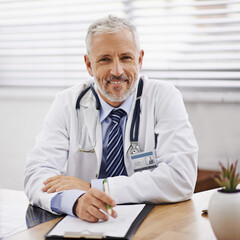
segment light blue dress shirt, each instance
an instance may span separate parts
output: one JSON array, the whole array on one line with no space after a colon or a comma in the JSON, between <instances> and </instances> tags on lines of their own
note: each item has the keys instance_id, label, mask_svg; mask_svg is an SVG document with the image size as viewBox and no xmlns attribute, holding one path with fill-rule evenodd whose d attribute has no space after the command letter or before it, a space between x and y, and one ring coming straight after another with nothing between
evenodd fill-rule
<instances>
[{"instance_id":1,"label":"light blue dress shirt","mask_svg":"<svg viewBox=\"0 0 240 240\"><path fill-rule=\"evenodd\" d=\"M98 179L91 179L91 188L97 188L103 191L103 179L106 178L106 158L108 138L110 130L111 119L108 114L114 109L118 109L111 106L103 100L97 91L98 96L101 104L101 108L99 112L99 119L101 124L102 132L103 151L102 156L102 160L99 174ZM81 195L85 193L85 191L77 190L67 190L58 194L53 198L51 203L51 207L53 211L60 214L63 213L74 216L73 211L73 207L76 201ZM123 109L127 114L121 120L120 124L122 129L123 135L123 139L125 139L125 129L127 120L130 112L134 97L134 93L127 98L119 108Z\"/></svg>"}]
</instances>

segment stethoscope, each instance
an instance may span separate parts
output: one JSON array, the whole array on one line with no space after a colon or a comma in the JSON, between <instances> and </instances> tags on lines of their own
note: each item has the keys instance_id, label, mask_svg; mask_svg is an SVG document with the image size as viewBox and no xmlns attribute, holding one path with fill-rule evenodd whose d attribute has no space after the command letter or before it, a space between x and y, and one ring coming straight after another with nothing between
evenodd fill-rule
<instances>
[{"instance_id":1,"label":"stethoscope","mask_svg":"<svg viewBox=\"0 0 240 240\"><path fill-rule=\"evenodd\" d=\"M141 152L140 145L139 147L138 140L139 131L140 115L141 110L140 107L140 103L143 87L143 80L140 78L138 85L138 87L135 105L130 131L130 140L131 144L129 149L128 152L130 154L135 154ZM90 90L91 90L95 98L96 102L96 109L99 110L101 109L101 104L98 96L93 86L93 84L92 84L82 91L77 99L76 104L76 108L78 120L79 128L79 150L80 152L93 153L95 152L96 140L96 134L95 135L94 133L93 145L89 147L85 147L81 146L80 140L81 136L81 132L80 111L80 102L84 95ZM94 132L96 133L97 119L96 117L95 120L95 127Z\"/></svg>"}]
</instances>

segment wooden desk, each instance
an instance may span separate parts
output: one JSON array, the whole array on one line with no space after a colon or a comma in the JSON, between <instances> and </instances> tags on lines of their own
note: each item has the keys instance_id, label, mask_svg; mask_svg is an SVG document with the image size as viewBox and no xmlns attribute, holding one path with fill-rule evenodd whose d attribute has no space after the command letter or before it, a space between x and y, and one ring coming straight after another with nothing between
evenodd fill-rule
<instances>
[{"instance_id":1,"label":"wooden desk","mask_svg":"<svg viewBox=\"0 0 240 240\"><path fill-rule=\"evenodd\" d=\"M157 205L153 209L143 222L135 234L132 240L144 240L148 239L153 240L175 240L179 239L190 240L216 240L207 216L202 214L201 210L207 208L209 199L215 190L211 190L203 192L196 193L191 200L184 202L175 204ZM5 240L33 240L31 239L37 240L44 239L45 232L46 233L62 218L58 218L41 224L37 226L21 232L7 238ZM12 198L14 195L23 194L21 192L12 191L15 193L5 192L5 200L8 193ZM0 191L0 204L3 197L4 192Z\"/></svg>"}]
</instances>

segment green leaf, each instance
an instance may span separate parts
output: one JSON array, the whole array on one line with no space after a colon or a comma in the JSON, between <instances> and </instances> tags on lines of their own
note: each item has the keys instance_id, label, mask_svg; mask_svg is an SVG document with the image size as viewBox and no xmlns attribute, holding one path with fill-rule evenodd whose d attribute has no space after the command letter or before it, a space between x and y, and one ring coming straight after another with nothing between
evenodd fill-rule
<instances>
[{"instance_id":1,"label":"green leaf","mask_svg":"<svg viewBox=\"0 0 240 240\"><path fill-rule=\"evenodd\" d=\"M227 167L225 167L220 161L219 163L221 170L220 175L216 176L214 179L217 183L219 186L224 188L224 191L234 191L239 183L240 183L240 174L238 173L236 173L238 160L236 160L235 163L229 164L229 160L227 163Z\"/></svg>"}]
</instances>

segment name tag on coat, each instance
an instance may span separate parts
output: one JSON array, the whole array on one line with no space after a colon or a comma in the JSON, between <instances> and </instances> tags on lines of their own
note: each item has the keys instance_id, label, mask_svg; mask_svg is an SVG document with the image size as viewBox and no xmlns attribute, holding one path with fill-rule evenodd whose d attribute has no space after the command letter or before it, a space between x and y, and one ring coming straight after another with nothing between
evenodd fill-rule
<instances>
[{"instance_id":1,"label":"name tag on coat","mask_svg":"<svg viewBox=\"0 0 240 240\"><path fill-rule=\"evenodd\" d=\"M157 167L156 163L156 159L155 156L154 151L149 151L147 152L143 152L131 155L130 156L131 160L133 161L134 167L134 172L136 172L146 170L152 170L156 168Z\"/></svg>"}]
</instances>

